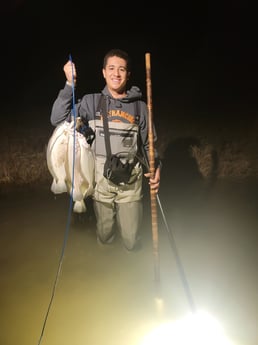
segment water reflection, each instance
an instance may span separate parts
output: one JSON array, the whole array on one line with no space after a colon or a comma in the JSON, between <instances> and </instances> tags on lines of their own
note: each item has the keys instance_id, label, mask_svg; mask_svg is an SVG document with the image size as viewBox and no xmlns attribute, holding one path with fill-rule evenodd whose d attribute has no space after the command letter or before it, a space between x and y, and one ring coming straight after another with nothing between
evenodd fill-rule
<instances>
[{"instance_id":1,"label":"water reflection","mask_svg":"<svg viewBox=\"0 0 258 345\"><path fill-rule=\"evenodd\" d=\"M90 217L84 222L72 222L70 228L55 292L40 345L79 345L83 344L100 345L137 345L142 337L160 322L179 319L188 314L190 309L175 259L160 215L159 230L160 282L154 282L154 273L152 240L149 205L146 200L141 250L131 254L124 249L118 239L110 246L100 246L96 241L94 223ZM235 345L256 345L257 341L257 304L255 300L257 292L257 220L255 199L243 198L243 186L241 196L237 198L236 188L217 186L216 192L209 194L209 200L189 208L189 198L185 208L168 202L168 196L162 195L160 201L166 200L166 216L175 237L182 262L197 305L217 316ZM34 193L7 194L0 197L1 203L1 317L2 331L0 337L0 344L11 345L18 344L37 345L50 301L62 251L69 207L69 200L66 195L55 197L47 189ZM157 304L157 298L161 300L161 304Z\"/></svg>"}]
</instances>

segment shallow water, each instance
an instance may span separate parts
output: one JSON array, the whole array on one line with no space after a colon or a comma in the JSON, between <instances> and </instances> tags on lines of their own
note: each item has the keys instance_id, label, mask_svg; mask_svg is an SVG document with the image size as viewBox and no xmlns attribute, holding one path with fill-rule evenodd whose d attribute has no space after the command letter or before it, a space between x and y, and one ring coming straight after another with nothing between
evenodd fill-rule
<instances>
[{"instance_id":1,"label":"shallow water","mask_svg":"<svg viewBox=\"0 0 258 345\"><path fill-rule=\"evenodd\" d=\"M87 213L80 220L70 217L70 200L68 195L53 196L48 187L14 192L3 191L0 195L1 216L0 223L1 249L0 253L1 287L1 322L0 345L83 345L141 345L140 341L146 332L162 321L177 320L192 311L188 291L196 307L212 314L223 326L225 333L234 345L257 345L258 295L257 265L258 261L258 213L257 182L222 181L208 187L200 181L183 188L179 185L168 188L164 181L159 198L168 228L166 228L161 210L158 206L158 259L159 281L154 268L157 261L153 252L152 229L148 193L145 198L145 215L141 233L141 249L129 254L122 246L118 237L112 245L101 246L96 242L94 217L89 201ZM162 304L157 303L158 297Z\"/></svg>"}]
</instances>

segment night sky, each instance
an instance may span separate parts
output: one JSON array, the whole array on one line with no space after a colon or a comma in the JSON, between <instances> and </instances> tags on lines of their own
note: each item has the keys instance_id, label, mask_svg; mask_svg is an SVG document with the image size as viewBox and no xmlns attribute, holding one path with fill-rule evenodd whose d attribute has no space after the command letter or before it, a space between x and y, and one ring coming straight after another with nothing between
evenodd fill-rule
<instances>
[{"instance_id":1,"label":"night sky","mask_svg":"<svg viewBox=\"0 0 258 345\"><path fill-rule=\"evenodd\" d=\"M103 56L111 48L117 47L127 50L132 58L133 72L131 83L140 87L144 96L146 92L145 53L151 52L153 106L165 108L192 116L196 114L220 114L229 116L239 114L252 115L256 114L258 105L257 69L258 53L255 11L247 1L227 1L227 5L217 2L208 1L198 2L182 2L169 8L159 4L152 5L146 4L137 9L137 4L91 4L81 1L59 1L5 0L1 6L1 35L2 85L1 100L3 110L18 111L38 108L46 110L46 121L48 121L49 111L58 91L64 84L63 65L71 54L76 65L79 78L76 94L79 98L84 92L99 92L104 85L101 71Z\"/></svg>"},{"instance_id":2,"label":"night sky","mask_svg":"<svg viewBox=\"0 0 258 345\"><path fill-rule=\"evenodd\" d=\"M72 0L1 0L0 11L1 55L1 112L1 129L8 134L11 129L21 126L20 137L25 136L23 129L40 128L50 136L53 130L50 120L52 104L65 82L63 67L71 53L79 77L76 92L77 99L85 93L100 92L105 85L102 75L102 64L105 53L112 48L120 48L126 50L132 58L133 68L131 83L140 87L146 98L145 52L151 53L154 118L156 125L162 123L166 136L179 118L188 128L189 124L185 119L190 118L192 123L213 118L221 123L220 128L227 123L230 129L236 117L244 118L247 124L258 123L258 57L257 12L247 0L216 0L165 2L99 2ZM161 194L167 208L169 218L181 241L191 278L195 284L198 299L221 314L235 337L239 334L248 339L255 338L255 313L257 254L257 182L247 192L242 184L216 185L217 171L217 155L212 162L212 175L208 183L200 184L200 173L193 158L189 159L189 138L178 137L168 153L163 170ZM66 213L63 203L59 204L56 198L42 197L40 193L31 199L24 199L24 193L18 193L22 200L11 193L7 205L4 193L2 208L4 212L3 255L6 298L4 320L6 337L32 337L31 332L13 332L14 311L21 329L26 330L26 323L31 317L34 323L43 316L34 317L39 294L50 288L46 284L51 260L55 260L56 250ZM118 251L107 257L105 252L94 250L95 240L88 231L76 231L72 239L71 254L72 260L78 259L78 253L85 251L94 258L85 266L80 255L79 261L71 261L68 267L77 267L64 279L72 279L67 286L74 286L74 274L80 278L81 291L87 291L83 305L77 288L71 292L76 294L72 307L80 318L68 318L65 312L58 313L61 318L48 334L55 338L59 336L74 340L86 331L96 333L95 325L105 324L104 332L98 332L97 336L105 335L105 328L112 336L112 328L114 324L124 330L140 318L145 309L137 306L137 301L144 302L148 297L145 286L145 272L140 272L143 266L133 263L132 269L123 270L129 262L116 259L122 257ZM173 287L172 306L173 318L182 311L180 298L174 298L174 291L178 294L177 279L182 289L178 276L170 275L171 265L170 261L165 268ZM109 301L117 301L112 308L111 324L107 323L108 311L103 303L103 291L89 288L99 282L94 279L99 279L101 286L112 286ZM72 306L67 301L67 288L60 300L62 311ZM135 320L123 324L126 309ZM136 291L132 296L132 286L126 282L133 281L140 276L139 284L132 284ZM112 272L123 279L122 284L115 284ZM39 141L44 149L47 143L45 134ZM100 262L105 262L107 274L99 268ZM91 281L85 272L95 272ZM37 290L30 294L34 279ZM257 157L257 151L255 146L250 156ZM133 304L126 295L137 297ZM95 326L81 329L82 324ZM141 258L141 263L146 263L146 257ZM39 331L29 324L34 333ZM85 315L90 318L85 324ZM151 325L154 319L151 313ZM243 137L248 137L244 130ZM169 258L166 252L164 258Z\"/></svg>"}]
</instances>

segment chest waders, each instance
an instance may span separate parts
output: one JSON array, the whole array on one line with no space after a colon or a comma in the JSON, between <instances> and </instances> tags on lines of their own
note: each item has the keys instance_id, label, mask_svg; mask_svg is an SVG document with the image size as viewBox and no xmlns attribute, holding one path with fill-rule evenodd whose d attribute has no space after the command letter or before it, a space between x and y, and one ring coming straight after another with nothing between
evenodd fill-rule
<instances>
[{"instance_id":1,"label":"chest waders","mask_svg":"<svg viewBox=\"0 0 258 345\"><path fill-rule=\"evenodd\" d=\"M97 225L97 236L99 241L103 243L108 243L112 242L115 236L115 225L117 225L122 240L125 247L130 251L134 248L137 241L138 233L142 220L143 209L142 204L142 177L143 173L141 164L138 161L133 169L131 177L128 184L118 186L107 180L103 175L104 164L106 159L105 139L104 134L103 121L99 119L95 119L88 122L90 126L95 132L95 139L92 145L96 157L95 166L95 180L96 184L93 196L93 202ZM112 153L122 153L131 160L137 155L138 149L138 136L139 126L135 123L131 123L113 122L109 121L109 127L110 141Z\"/></svg>"}]
</instances>

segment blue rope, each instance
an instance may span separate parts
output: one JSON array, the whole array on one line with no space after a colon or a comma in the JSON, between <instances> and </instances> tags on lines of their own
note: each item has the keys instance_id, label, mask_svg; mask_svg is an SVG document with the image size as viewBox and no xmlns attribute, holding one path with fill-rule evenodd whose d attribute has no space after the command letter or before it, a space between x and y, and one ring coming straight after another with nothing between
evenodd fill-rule
<instances>
[{"instance_id":1,"label":"blue rope","mask_svg":"<svg viewBox=\"0 0 258 345\"><path fill-rule=\"evenodd\" d=\"M74 183L74 176L75 158L76 140L76 117L75 100L75 96L74 77L74 72L72 58L70 53L69 57L70 63L71 61L72 71L72 110L74 123L74 127L73 132L74 130L73 143L73 161L72 178L72 182L71 199L71 204L73 201Z\"/></svg>"},{"instance_id":2,"label":"blue rope","mask_svg":"<svg viewBox=\"0 0 258 345\"><path fill-rule=\"evenodd\" d=\"M74 121L74 134L73 138L74 142L73 149L73 159L72 180L72 187L70 195L69 209L66 227L64 240L60 258L59 261L58 269L55 280L50 300L44 321L38 345L40 345L42 340L46 324L50 310L54 297L57 285L58 279L60 275L63 259L66 246L68 237L69 230L71 222L71 217L73 209L73 202L74 180L75 155L76 133L76 119L75 98L74 76L74 74L72 60L71 54L70 53L69 58L69 59L72 65L72 110Z\"/></svg>"}]
</instances>

